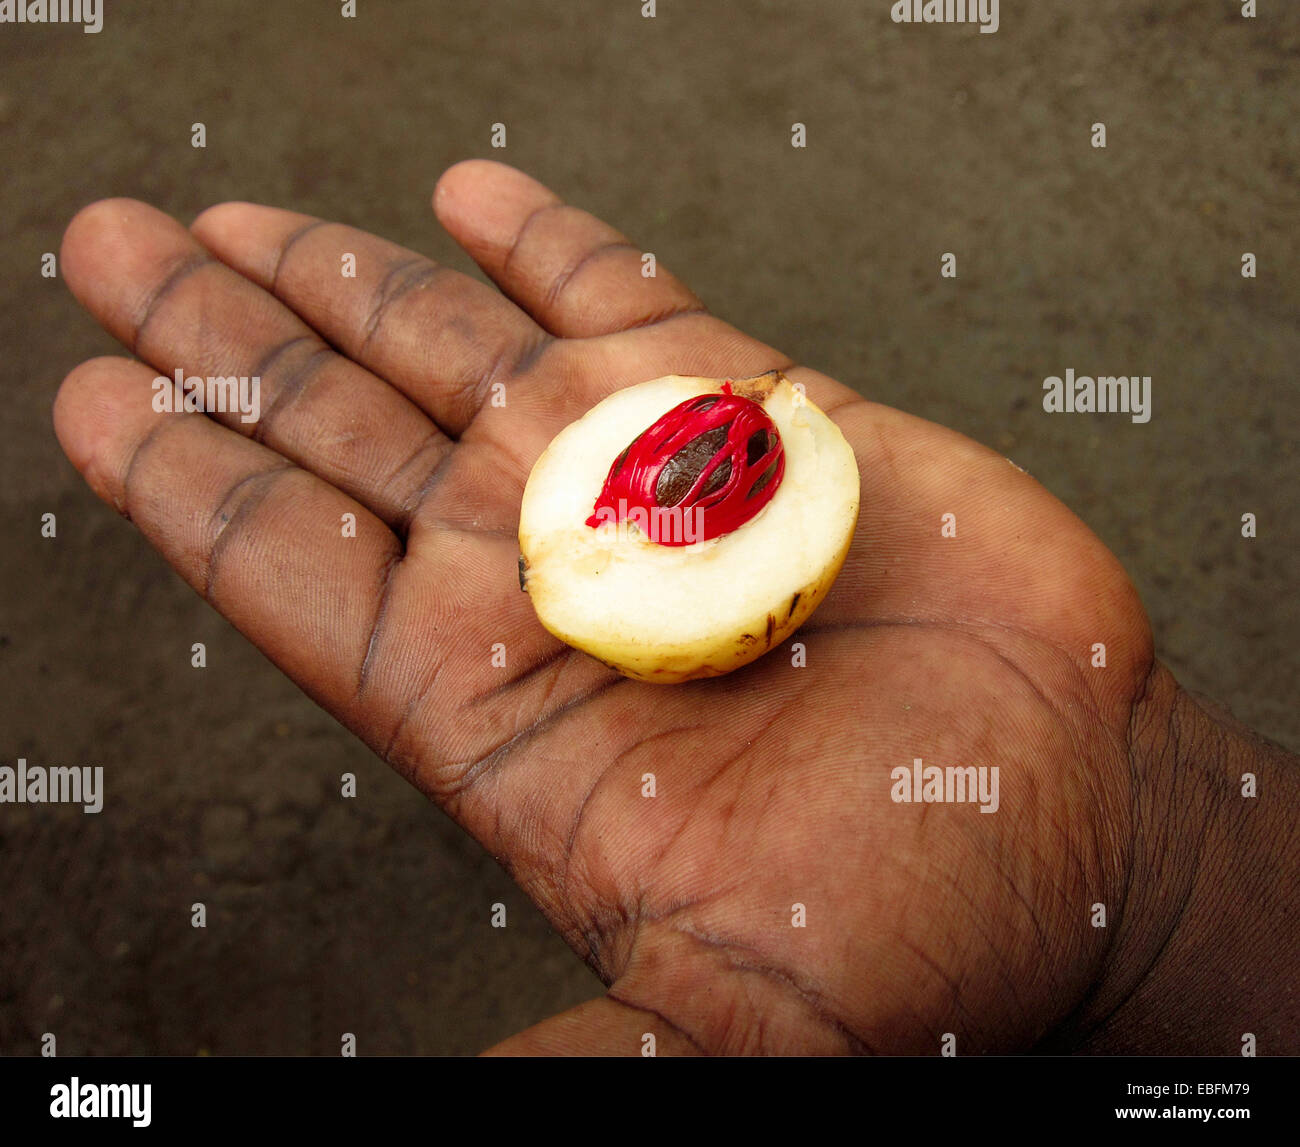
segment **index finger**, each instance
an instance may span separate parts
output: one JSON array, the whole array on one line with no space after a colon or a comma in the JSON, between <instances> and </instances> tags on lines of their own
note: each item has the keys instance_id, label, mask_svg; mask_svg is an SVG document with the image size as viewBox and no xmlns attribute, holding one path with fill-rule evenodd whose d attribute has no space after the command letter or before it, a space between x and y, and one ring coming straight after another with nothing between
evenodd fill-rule
<instances>
[{"instance_id":1,"label":"index finger","mask_svg":"<svg viewBox=\"0 0 1300 1147\"><path fill-rule=\"evenodd\" d=\"M546 352L552 338L497 291L432 259L355 228L281 209L247 203L225 203L208 209L193 222L192 231L218 258L278 298L349 357L397 387L426 412L450 436L462 433L491 395L495 383L508 383L531 368Z\"/></svg>"}]
</instances>

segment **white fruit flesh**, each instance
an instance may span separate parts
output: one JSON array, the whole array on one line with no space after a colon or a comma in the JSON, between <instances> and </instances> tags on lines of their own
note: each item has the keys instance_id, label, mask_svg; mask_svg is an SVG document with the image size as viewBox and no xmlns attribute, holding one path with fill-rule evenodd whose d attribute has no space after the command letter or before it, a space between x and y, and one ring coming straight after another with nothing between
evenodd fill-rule
<instances>
[{"instance_id":1,"label":"white fruit flesh","mask_svg":"<svg viewBox=\"0 0 1300 1147\"><path fill-rule=\"evenodd\" d=\"M734 392L760 402L782 436L786 460L784 479L769 504L747 523L722 537L680 546L661 545L632 531L599 530L586 525L615 456L661 416L689 397L721 391L722 380L671 376L617 391L559 434L533 467L523 498L519 536L528 592L542 624L553 634L634 678L665 683L726 673L761 655L795 629L823 599L847 555L859 509L859 478L854 454L833 422L780 375L775 373L732 383Z\"/></svg>"}]
</instances>

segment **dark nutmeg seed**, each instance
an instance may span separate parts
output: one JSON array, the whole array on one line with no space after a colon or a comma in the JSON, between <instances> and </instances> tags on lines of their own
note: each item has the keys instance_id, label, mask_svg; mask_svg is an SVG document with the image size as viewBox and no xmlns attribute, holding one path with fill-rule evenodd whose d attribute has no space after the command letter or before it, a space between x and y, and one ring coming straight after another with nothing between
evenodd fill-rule
<instances>
[{"instance_id":1,"label":"dark nutmeg seed","mask_svg":"<svg viewBox=\"0 0 1300 1147\"><path fill-rule=\"evenodd\" d=\"M659 506L665 508L677 505L691 490L710 461L726 444L730 422L704 433L691 440L669 459L663 468L656 482L655 497Z\"/></svg>"},{"instance_id":2,"label":"dark nutmeg seed","mask_svg":"<svg viewBox=\"0 0 1300 1147\"><path fill-rule=\"evenodd\" d=\"M746 499L757 496L771 480L779 464L779 460L773 462L755 482L746 495Z\"/></svg>"},{"instance_id":3,"label":"dark nutmeg seed","mask_svg":"<svg viewBox=\"0 0 1300 1147\"><path fill-rule=\"evenodd\" d=\"M707 480L701 492L701 496L712 494L724 487L729 480L732 472L732 463L728 457L716 468Z\"/></svg>"},{"instance_id":4,"label":"dark nutmeg seed","mask_svg":"<svg viewBox=\"0 0 1300 1147\"><path fill-rule=\"evenodd\" d=\"M775 436L766 429L761 429L754 432L750 437L747 444L747 465L753 466L767 453L775 446Z\"/></svg>"}]
</instances>

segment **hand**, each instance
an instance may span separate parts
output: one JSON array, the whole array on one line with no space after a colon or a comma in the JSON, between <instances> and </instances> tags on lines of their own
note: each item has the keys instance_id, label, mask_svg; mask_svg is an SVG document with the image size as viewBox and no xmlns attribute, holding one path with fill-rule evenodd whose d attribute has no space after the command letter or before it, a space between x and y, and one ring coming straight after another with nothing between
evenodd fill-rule
<instances>
[{"instance_id":1,"label":"hand","mask_svg":"<svg viewBox=\"0 0 1300 1147\"><path fill-rule=\"evenodd\" d=\"M725 324L665 269L645 279L638 247L510 167L471 160L445 173L433 198L438 219L503 293L363 232L273 208L229 203L204 212L189 231L147 205L118 199L88 206L67 229L62 264L75 296L140 359L96 358L69 374L54 409L60 443L96 492L134 522L184 578L312 696L489 848L610 987L607 995L517 1036L501 1050L640 1053L642 1032L656 1033L659 1052L938 1052L945 1032L962 1052L1096 1044L1143 992L1183 919L1194 873L1168 853L1208 830L1209 810L1184 823L1173 800L1203 783L1176 775L1169 730L1186 703L1155 659L1146 615L1120 565L1077 518L1009 460L949 430L873 403ZM628 681L544 632L516 580L518 506L531 465L555 434L615 389L670 373L737 377L780 367L839 425L858 457L863 501L855 542L833 593L794 639L806 645L806 668L782 648L727 677L666 688ZM187 375L261 376L261 419L154 412L152 379L180 369ZM925 765L997 767L1000 805L894 803L892 769ZM955 515L956 537L941 537L943 514ZM493 644L505 644L507 667L493 666ZM344 254L355 255L356 277L340 274Z\"/></svg>"}]
</instances>

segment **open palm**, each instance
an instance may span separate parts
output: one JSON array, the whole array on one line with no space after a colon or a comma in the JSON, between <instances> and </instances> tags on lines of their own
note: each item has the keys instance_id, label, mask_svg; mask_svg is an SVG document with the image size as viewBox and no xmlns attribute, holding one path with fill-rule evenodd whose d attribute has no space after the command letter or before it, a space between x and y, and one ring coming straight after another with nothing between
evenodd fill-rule
<instances>
[{"instance_id":1,"label":"open palm","mask_svg":"<svg viewBox=\"0 0 1300 1147\"><path fill-rule=\"evenodd\" d=\"M146 205L114 199L87 207L67 229L62 264L76 297L141 360L98 358L71 372L56 401L56 429L67 454L99 495L132 519L177 570L295 681L488 847L609 986L608 995L517 1036L504 1049L640 1053L646 1031L663 1051L753 1052L937 1051L946 1032L962 1051L1024 1048L1079 1023L1098 996L1114 930L1090 926L1093 903L1123 906L1133 868L1131 719L1153 665L1149 625L1117 561L1065 507L1004 458L949 430L873 403L714 318L668 271L645 278L640 248L509 167L472 160L444 174L433 200L440 220L504 293L361 231L246 203L213 207L188 230ZM858 456L862 507L854 545L830 596L788 646L727 677L665 688L630 681L544 632L516 580L518 506L531 465L559 430L614 390L669 373L738 377L780 367L838 424ZM263 416L155 413L151 380L181 368L186 375L260 375ZM942 766L998 766L1000 805L894 803L890 771L919 759Z\"/></svg>"}]
</instances>

